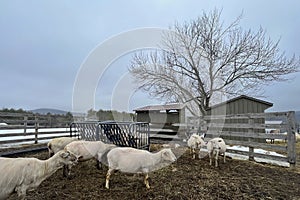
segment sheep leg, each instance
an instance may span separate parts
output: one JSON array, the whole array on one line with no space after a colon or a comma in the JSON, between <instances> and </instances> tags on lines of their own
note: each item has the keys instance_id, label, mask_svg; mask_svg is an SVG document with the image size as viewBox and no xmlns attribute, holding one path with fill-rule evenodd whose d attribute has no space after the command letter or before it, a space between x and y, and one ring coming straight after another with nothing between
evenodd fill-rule
<instances>
[{"instance_id":1,"label":"sheep leg","mask_svg":"<svg viewBox=\"0 0 300 200\"><path fill-rule=\"evenodd\" d=\"M16 188L17 193L20 198L20 199L24 200L26 196L26 193L27 187L23 185L21 186Z\"/></svg>"},{"instance_id":2,"label":"sheep leg","mask_svg":"<svg viewBox=\"0 0 300 200\"><path fill-rule=\"evenodd\" d=\"M192 148L192 152L193 156L192 158L195 159L195 150L196 149Z\"/></svg>"},{"instance_id":3,"label":"sheep leg","mask_svg":"<svg viewBox=\"0 0 300 200\"><path fill-rule=\"evenodd\" d=\"M72 166L70 165L64 165L63 168L63 176L66 177L70 178L71 172L71 170Z\"/></svg>"},{"instance_id":4,"label":"sheep leg","mask_svg":"<svg viewBox=\"0 0 300 200\"><path fill-rule=\"evenodd\" d=\"M70 177L71 173L71 171L72 165L67 165L68 177Z\"/></svg>"},{"instance_id":5,"label":"sheep leg","mask_svg":"<svg viewBox=\"0 0 300 200\"><path fill-rule=\"evenodd\" d=\"M103 168L102 164L98 159L97 162L96 166L98 170L103 170Z\"/></svg>"},{"instance_id":6,"label":"sheep leg","mask_svg":"<svg viewBox=\"0 0 300 200\"><path fill-rule=\"evenodd\" d=\"M105 185L106 189L109 189L109 180L111 175L113 174L114 170L115 169L108 169L108 171L106 175L106 184Z\"/></svg>"},{"instance_id":7,"label":"sheep leg","mask_svg":"<svg viewBox=\"0 0 300 200\"><path fill-rule=\"evenodd\" d=\"M96 161L97 159L97 169L99 170L103 170L103 163L102 165L103 159L102 161L103 154L101 153L102 154L98 153L97 157Z\"/></svg>"},{"instance_id":8,"label":"sheep leg","mask_svg":"<svg viewBox=\"0 0 300 200\"><path fill-rule=\"evenodd\" d=\"M224 151L224 163L226 163L226 156Z\"/></svg>"},{"instance_id":9,"label":"sheep leg","mask_svg":"<svg viewBox=\"0 0 300 200\"><path fill-rule=\"evenodd\" d=\"M212 156L213 152L210 152L208 153L210 161L210 165L212 165Z\"/></svg>"},{"instance_id":10,"label":"sheep leg","mask_svg":"<svg viewBox=\"0 0 300 200\"><path fill-rule=\"evenodd\" d=\"M149 189L150 189L149 183L148 178L149 180L149 176L148 173L146 173L144 178L144 182L148 190Z\"/></svg>"},{"instance_id":11,"label":"sheep leg","mask_svg":"<svg viewBox=\"0 0 300 200\"><path fill-rule=\"evenodd\" d=\"M67 165L64 165L63 168L63 175L64 177L68 177L68 173L69 174Z\"/></svg>"},{"instance_id":12,"label":"sheep leg","mask_svg":"<svg viewBox=\"0 0 300 200\"><path fill-rule=\"evenodd\" d=\"M200 154L200 149L201 151L200 147L198 153L198 158L201 159Z\"/></svg>"},{"instance_id":13,"label":"sheep leg","mask_svg":"<svg viewBox=\"0 0 300 200\"><path fill-rule=\"evenodd\" d=\"M218 167L218 160L219 150L216 150L215 161L215 167Z\"/></svg>"}]
</instances>

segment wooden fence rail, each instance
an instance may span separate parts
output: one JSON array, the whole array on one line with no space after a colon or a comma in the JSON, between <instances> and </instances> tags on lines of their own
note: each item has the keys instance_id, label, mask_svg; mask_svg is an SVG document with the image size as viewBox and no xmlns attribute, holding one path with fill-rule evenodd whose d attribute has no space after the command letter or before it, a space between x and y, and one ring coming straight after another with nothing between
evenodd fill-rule
<instances>
[{"instance_id":1,"label":"wooden fence rail","mask_svg":"<svg viewBox=\"0 0 300 200\"><path fill-rule=\"evenodd\" d=\"M284 161L294 165L296 162L296 149L295 151L296 135L295 112L291 111L289 112L259 113L253 113L230 115L219 115L207 116L200 118L189 118L189 124L188 131L192 132L196 131L201 132L205 132L208 138L218 137L222 137L228 145L239 145L250 148L248 152L230 149L228 149L228 152L249 156L250 161L254 159L254 157L263 158L279 161ZM258 148L273 151L283 154L283 156L278 156L255 153L254 149ZM264 122L270 119L283 121L279 124L268 124ZM265 143L268 140L272 141L275 140L281 140L286 141L286 143L276 144ZM279 130L278 133L271 134L266 131L267 129ZM263 123L256 122L263 119Z\"/></svg>"},{"instance_id":2,"label":"wooden fence rail","mask_svg":"<svg viewBox=\"0 0 300 200\"><path fill-rule=\"evenodd\" d=\"M55 118L57 116L45 115L17 114L17 113L0 113L0 151L5 147L14 147L23 144L32 144L45 143L49 140L53 138L65 136L68 137L76 137L76 134L71 135L70 127L71 121L67 121Z\"/></svg>"},{"instance_id":3,"label":"wooden fence rail","mask_svg":"<svg viewBox=\"0 0 300 200\"><path fill-rule=\"evenodd\" d=\"M241 145L249 148L248 152L230 149L228 152L237 153L243 155L249 156L249 159L260 158L265 158L278 161L283 161L288 162L292 165L296 163L296 152L295 147L296 139L295 134L296 130L295 119L295 112L258 113L252 113L232 115L221 115L207 116L200 118L190 118L188 125L188 132L198 131L199 132L205 132L208 138L219 137L223 137L225 141L228 145ZM62 121L55 123L55 119L50 116L19 115L15 114L0 113L0 151L3 145L13 145L23 143L37 144L56 137L66 136L73 137L79 137L78 132L70 130L70 122ZM258 148L273 151L283 154L283 156L275 156L257 153L254 150ZM282 124L274 124L258 123L257 121L263 119L264 123L266 119L281 120ZM266 140L277 140L277 139L285 141L287 143L279 144L274 144L266 143ZM280 130L280 133L272 134L266 133L266 129L275 129ZM3 125L5 123L8 125Z\"/></svg>"}]
</instances>

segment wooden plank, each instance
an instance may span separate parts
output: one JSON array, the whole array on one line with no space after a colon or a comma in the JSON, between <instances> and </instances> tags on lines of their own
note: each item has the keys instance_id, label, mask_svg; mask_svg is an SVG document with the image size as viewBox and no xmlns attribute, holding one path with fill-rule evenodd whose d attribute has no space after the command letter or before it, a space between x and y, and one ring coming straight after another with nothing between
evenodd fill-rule
<instances>
[{"instance_id":1,"label":"wooden plank","mask_svg":"<svg viewBox=\"0 0 300 200\"><path fill-rule=\"evenodd\" d=\"M38 130L42 130L43 132L45 131L49 131L46 129L63 129L70 130L70 127L65 125L63 126L40 126L39 124L38 129ZM19 130L23 132L24 128L24 126L13 126L15 127L5 128L0 128L0 130L6 131L4 130L8 129L6 130L10 130L14 129ZM36 128L34 124L33 126L27 126L26 129L28 130L32 129L30 130L34 130Z\"/></svg>"},{"instance_id":2,"label":"wooden plank","mask_svg":"<svg viewBox=\"0 0 300 200\"><path fill-rule=\"evenodd\" d=\"M178 132L171 129L163 129L155 128L157 129L153 128L150 128L150 132L154 133L157 132L155 133L160 132L166 132L171 133L175 133Z\"/></svg>"},{"instance_id":3,"label":"wooden plank","mask_svg":"<svg viewBox=\"0 0 300 200\"><path fill-rule=\"evenodd\" d=\"M50 126L51 125L41 125L40 123L39 128L39 129L43 129L56 128L63 128L70 129L70 127L68 124L66 127L66 124L62 124L60 125L58 124Z\"/></svg>"},{"instance_id":4,"label":"wooden plank","mask_svg":"<svg viewBox=\"0 0 300 200\"><path fill-rule=\"evenodd\" d=\"M4 130L9 129L7 130L16 129L24 129L24 125L7 125L5 126L0 126L0 130ZM27 124L27 129L30 129L35 127L33 126L28 126Z\"/></svg>"},{"instance_id":5,"label":"wooden plank","mask_svg":"<svg viewBox=\"0 0 300 200\"><path fill-rule=\"evenodd\" d=\"M281 125L265 124L255 123L251 124L245 123L226 123L220 122L218 123L212 122L208 124L209 129L216 128L221 129L219 128L234 129L252 129L250 128L257 129L264 129L262 130L269 129L282 129L287 128L287 125L285 124Z\"/></svg>"},{"instance_id":6,"label":"wooden plank","mask_svg":"<svg viewBox=\"0 0 300 200\"><path fill-rule=\"evenodd\" d=\"M158 134L151 134L150 132L150 139L170 139L174 140L172 139L177 140L181 140L181 138L180 138L176 135L172 135Z\"/></svg>"},{"instance_id":7,"label":"wooden plank","mask_svg":"<svg viewBox=\"0 0 300 200\"><path fill-rule=\"evenodd\" d=\"M273 144L268 144L253 142L245 141L229 140L224 139L225 143L228 145L239 145L247 147L252 146L250 147L265 149L272 150L276 151L287 152L287 147L285 146L281 146Z\"/></svg>"},{"instance_id":8,"label":"wooden plank","mask_svg":"<svg viewBox=\"0 0 300 200\"><path fill-rule=\"evenodd\" d=\"M224 132L222 131L213 133L211 130L210 132L206 133L206 137L210 138L217 137L236 137L245 138L262 139L278 139L285 140L287 139L287 135L285 134L270 134L258 133L240 132Z\"/></svg>"},{"instance_id":9,"label":"wooden plank","mask_svg":"<svg viewBox=\"0 0 300 200\"><path fill-rule=\"evenodd\" d=\"M277 161L286 162L288 161L287 157L286 157L271 155L257 153L253 153L253 155L254 157L268 159ZM245 151L243 151L232 149L227 149L226 152L242 155L249 156L249 152Z\"/></svg>"},{"instance_id":10,"label":"wooden plank","mask_svg":"<svg viewBox=\"0 0 300 200\"><path fill-rule=\"evenodd\" d=\"M254 113L238 114L220 115L208 115L203 117L204 120L223 119L246 119L251 118L256 119L263 118L278 117L287 116L287 112L271 112L269 113Z\"/></svg>"},{"instance_id":11,"label":"wooden plank","mask_svg":"<svg viewBox=\"0 0 300 200\"><path fill-rule=\"evenodd\" d=\"M209 120L224 119L224 120L227 119L248 119L249 117L249 115L243 114L232 114L228 115L208 115L203 117L204 120Z\"/></svg>"},{"instance_id":12,"label":"wooden plank","mask_svg":"<svg viewBox=\"0 0 300 200\"><path fill-rule=\"evenodd\" d=\"M11 137L22 136L26 136L35 135L35 133L33 132L29 133L14 133L0 134L0 138L3 137Z\"/></svg>"},{"instance_id":13,"label":"wooden plank","mask_svg":"<svg viewBox=\"0 0 300 200\"><path fill-rule=\"evenodd\" d=\"M48 132L38 132L38 135L53 134L57 134L64 133L70 133L70 131L48 131L50 132L46 131Z\"/></svg>"},{"instance_id":14,"label":"wooden plank","mask_svg":"<svg viewBox=\"0 0 300 200\"><path fill-rule=\"evenodd\" d=\"M32 141L33 143L35 140L35 138L29 138L25 139L20 139L12 140L0 141L0 144L11 144L15 143L28 142Z\"/></svg>"},{"instance_id":15,"label":"wooden plank","mask_svg":"<svg viewBox=\"0 0 300 200\"><path fill-rule=\"evenodd\" d=\"M20 139L10 140L0 141L0 144L9 144L25 142L31 141L35 142L36 141L38 142L40 140L50 139L60 137L68 137L71 135L67 134L66 135L56 136L42 137L32 138L28 138ZM66 131L64 132L56 132L58 133L62 133L62 134L66 133L70 133ZM26 136L31 135L35 135L35 133L31 133ZM77 133L76 135L72 135L75 137L79 136ZM38 135L44 135L39 133ZM45 133L43 134L47 134L49 133ZM19 134L18 136L20 136Z\"/></svg>"},{"instance_id":16,"label":"wooden plank","mask_svg":"<svg viewBox=\"0 0 300 200\"><path fill-rule=\"evenodd\" d=\"M25 133L23 132L19 133L13 132L15 133L4 133L0 134L0 138L3 137L9 137L24 136L35 135L35 132L29 132ZM70 131L68 130L64 130L66 131L46 131L40 132L39 130L38 135L49 134L53 134L66 133L70 133Z\"/></svg>"},{"instance_id":17,"label":"wooden plank","mask_svg":"<svg viewBox=\"0 0 300 200\"><path fill-rule=\"evenodd\" d=\"M43 140L48 140L61 137L70 137L70 135L62 135L60 136L56 136L42 137L38 137L39 142L40 141Z\"/></svg>"},{"instance_id":18,"label":"wooden plank","mask_svg":"<svg viewBox=\"0 0 300 200\"><path fill-rule=\"evenodd\" d=\"M46 150L47 148L46 144L45 146L36 147L26 148L15 149L11 151L0 152L0 156L8 156L16 154L31 152Z\"/></svg>"}]
</instances>

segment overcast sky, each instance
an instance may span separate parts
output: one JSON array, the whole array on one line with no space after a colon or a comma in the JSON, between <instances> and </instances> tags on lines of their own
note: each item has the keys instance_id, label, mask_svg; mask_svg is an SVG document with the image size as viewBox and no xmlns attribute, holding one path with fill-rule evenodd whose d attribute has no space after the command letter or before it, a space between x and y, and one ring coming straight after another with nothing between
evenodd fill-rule
<instances>
[{"instance_id":1,"label":"overcast sky","mask_svg":"<svg viewBox=\"0 0 300 200\"><path fill-rule=\"evenodd\" d=\"M74 85L81 66L85 60L95 48L105 41L114 36L124 32L140 28L154 27L166 29L176 22L182 22L191 20L201 15L203 11L210 11L215 8L222 9L222 19L229 23L243 12L243 18L240 24L246 29L257 29L261 26L266 30L268 35L274 40L281 38L279 48L286 52L286 56L300 55L300 11L300 1L290 0L254 0L250 1L232 0L209 0L204 1L198 0L154 0L148 1L134 0L118 1L114 0L106 1L70 1L56 0L32 1L0 0L0 9L0 108L21 108L25 109L48 108L53 108L72 111L72 100ZM274 104L272 111L300 110L300 72L287 77L291 80L287 82L280 82L267 86L264 99ZM126 73L131 55L124 55L114 60L110 65L103 76L99 78L98 88L95 92L95 109L110 109L112 96L112 91ZM137 92L128 99L124 99L128 104L128 110L149 104L158 103L158 101L149 99L147 95Z\"/></svg>"}]
</instances>

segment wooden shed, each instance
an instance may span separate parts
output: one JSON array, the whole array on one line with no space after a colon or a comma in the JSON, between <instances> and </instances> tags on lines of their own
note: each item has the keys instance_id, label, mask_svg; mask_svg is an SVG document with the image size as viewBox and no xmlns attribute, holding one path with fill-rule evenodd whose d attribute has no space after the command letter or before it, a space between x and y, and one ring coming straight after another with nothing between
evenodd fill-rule
<instances>
[{"instance_id":1,"label":"wooden shed","mask_svg":"<svg viewBox=\"0 0 300 200\"><path fill-rule=\"evenodd\" d=\"M175 123L179 123L184 122L185 118L185 106L181 104L168 104L164 105L152 105L139 108L138 108L134 110L137 115L137 121L140 122L147 122L153 124L160 124L171 125Z\"/></svg>"},{"instance_id":2,"label":"wooden shed","mask_svg":"<svg viewBox=\"0 0 300 200\"><path fill-rule=\"evenodd\" d=\"M265 110L273 106L273 104L269 102L265 101L255 98L244 95L240 96L210 107L207 111L208 115L224 115L252 113L264 113ZM228 129L223 127L222 131L227 131L244 132L248 131L247 129L237 128L232 128ZM236 120L230 119L232 120L226 120L225 123L247 123L247 120L243 119L234 119ZM265 123L265 119L261 118L263 119L255 119L254 123L259 123L263 124ZM255 132L264 132L264 130L254 129ZM210 128L213 129L213 127Z\"/></svg>"},{"instance_id":3,"label":"wooden shed","mask_svg":"<svg viewBox=\"0 0 300 200\"><path fill-rule=\"evenodd\" d=\"M242 96L237 97L221 103L211 106L207 111L209 116L210 115L215 115L234 114L255 113L262 113L267 109L273 106L273 104L269 102L265 101L255 98L244 95L240 95Z\"/></svg>"}]
</instances>

